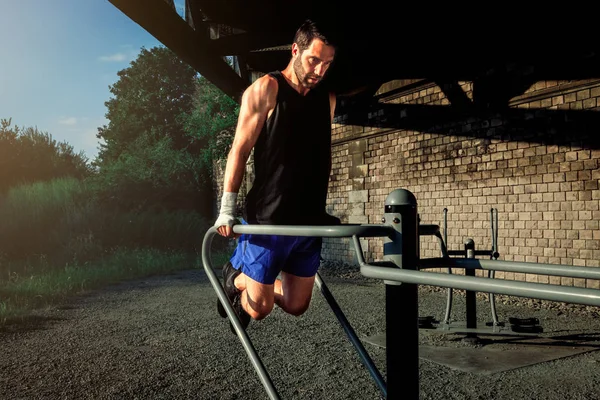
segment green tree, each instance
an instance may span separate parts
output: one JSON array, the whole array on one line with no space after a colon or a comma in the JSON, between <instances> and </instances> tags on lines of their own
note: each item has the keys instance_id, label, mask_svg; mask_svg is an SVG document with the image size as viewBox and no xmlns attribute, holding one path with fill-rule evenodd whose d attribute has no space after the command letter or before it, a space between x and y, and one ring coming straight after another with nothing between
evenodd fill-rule
<instances>
[{"instance_id":1,"label":"green tree","mask_svg":"<svg viewBox=\"0 0 600 400\"><path fill-rule=\"evenodd\" d=\"M100 167L117 160L122 153L129 150L130 146L143 135L151 142L167 136L171 138L174 148L181 149L187 147L188 141L177 116L191 109L196 72L187 64L182 61L168 48L158 46L148 50L143 47L136 60L132 61L129 67L118 72L118 81L109 87L113 97L106 102L108 124L99 128L97 136L102 141L97 159L97 163Z\"/></svg>"},{"instance_id":2,"label":"green tree","mask_svg":"<svg viewBox=\"0 0 600 400\"><path fill-rule=\"evenodd\" d=\"M190 138L187 134L180 117L191 111L197 73L187 64L183 62L170 50L164 47L155 47L149 50L143 49L127 69L118 72L119 80L109 89L114 96L106 102L109 124L98 129L98 138L103 140L96 162L98 174L95 178L104 200L121 209L129 210L166 209L195 209L205 215L211 213L212 187L203 183L198 169L201 165L190 151Z\"/></svg>"},{"instance_id":3,"label":"green tree","mask_svg":"<svg viewBox=\"0 0 600 400\"><path fill-rule=\"evenodd\" d=\"M198 157L200 170L205 173L199 177L205 182L212 182L213 165L215 161L225 158L230 147L234 134L240 105L224 93L204 77L200 77L196 83L196 89L194 94L193 107L190 113L182 115L180 119L188 136L191 140L190 151Z\"/></svg>"},{"instance_id":4,"label":"green tree","mask_svg":"<svg viewBox=\"0 0 600 400\"><path fill-rule=\"evenodd\" d=\"M124 211L140 211L164 209L176 210L187 209L194 209L206 216L212 211L210 204L212 189L201 182L198 159L184 149L174 149L172 138L166 136L156 139L149 135L141 135L132 142L120 155L117 160L105 164L96 176L91 180L105 204L112 204L117 208Z\"/></svg>"},{"instance_id":5,"label":"green tree","mask_svg":"<svg viewBox=\"0 0 600 400\"><path fill-rule=\"evenodd\" d=\"M12 119L1 119L0 124L0 192L4 192L11 187L25 183L41 182L63 177L70 177L81 179L89 175L92 167L88 164L88 160L83 152L76 153L71 145L65 142L56 142L49 133L40 131L36 128L22 128L18 126L11 127Z\"/></svg>"}]
</instances>

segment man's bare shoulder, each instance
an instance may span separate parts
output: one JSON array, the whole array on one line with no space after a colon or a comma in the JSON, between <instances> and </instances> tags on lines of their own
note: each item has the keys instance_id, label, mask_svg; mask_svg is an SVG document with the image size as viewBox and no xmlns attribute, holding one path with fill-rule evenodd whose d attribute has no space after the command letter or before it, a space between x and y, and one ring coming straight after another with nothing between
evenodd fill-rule
<instances>
[{"instance_id":1,"label":"man's bare shoulder","mask_svg":"<svg viewBox=\"0 0 600 400\"><path fill-rule=\"evenodd\" d=\"M246 90L244 94L246 101L259 102L262 104L267 105L273 104L276 100L278 88L278 83L277 79L267 74L255 80Z\"/></svg>"},{"instance_id":2,"label":"man's bare shoulder","mask_svg":"<svg viewBox=\"0 0 600 400\"><path fill-rule=\"evenodd\" d=\"M256 93L263 95L268 95L274 93L276 94L278 89L278 82L276 78L267 74L257 79L250 85L249 90Z\"/></svg>"}]
</instances>

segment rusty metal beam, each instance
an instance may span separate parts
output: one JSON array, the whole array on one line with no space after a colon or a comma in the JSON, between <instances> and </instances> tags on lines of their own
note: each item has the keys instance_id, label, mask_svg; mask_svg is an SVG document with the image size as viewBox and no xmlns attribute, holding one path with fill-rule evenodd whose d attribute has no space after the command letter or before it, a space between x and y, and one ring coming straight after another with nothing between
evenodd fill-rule
<instances>
[{"instance_id":1,"label":"rusty metal beam","mask_svg":"<svg viewBox=\"0 0 600 400\"><path fill-rule=\"evenodd\" d=\"M202 36L191 28L164 0L108 0L112 4L176 54L180 59L188 64L235 101L239 102L243 91L248 85L226 62L219 54L212 50L210 39Z\"/></svg>"}]
</instances>

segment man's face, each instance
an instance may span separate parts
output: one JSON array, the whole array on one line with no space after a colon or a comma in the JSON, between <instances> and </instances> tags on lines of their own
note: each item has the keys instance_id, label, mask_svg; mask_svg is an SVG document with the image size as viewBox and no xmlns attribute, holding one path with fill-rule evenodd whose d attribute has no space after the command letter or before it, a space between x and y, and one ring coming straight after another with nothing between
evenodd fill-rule
<instances>
[{"instance_id":1,"label":"man's face","mask_svg":"<svg viewBox=\"0 0 600 400\"><path fill-rule=\"evenodd\" d=\"M293 63L294 71L301 85L310 89L316 86L323 78L334 59L335 53L334 47L327 45L319 39L315 39L305 51L301 52L294 43L295 55L295 59Z\"/></svg>"}]
</instances>

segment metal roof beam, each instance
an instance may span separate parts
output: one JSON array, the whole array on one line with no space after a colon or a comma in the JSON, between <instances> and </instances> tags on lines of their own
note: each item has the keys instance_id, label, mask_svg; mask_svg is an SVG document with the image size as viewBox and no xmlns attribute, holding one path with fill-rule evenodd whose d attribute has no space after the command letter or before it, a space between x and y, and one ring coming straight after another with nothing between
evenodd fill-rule
<instances>
[{"instance_id":1,"label":"metal roof beam","mask_svg":"<svg viewBox=\"0 0 600 400\"><path fill-rule=\"evenodd\" d=\"M252 51L257 51L270 48L282 46L291 46L291 38L286 36L280 35L273 33L268 34L262 33L240 33L215 39L213 45L215 52L222 55L238 55L247 54Z\"/></svg>"},{"instance_id":2,"label":"metal roof beam","mask_svg":"<svg viewBox=\"0 0 600 400\"><path fill-rule=\"evenodd\" d=\"M243 91L248 85L227 63L221 56L213 50L209 39L202 36L191 28L164 0L108 0L112 4L176 54L180 59L188 64L235 101L239 102Z\"/></svg>"}]
</instances>

